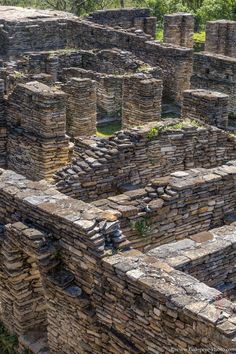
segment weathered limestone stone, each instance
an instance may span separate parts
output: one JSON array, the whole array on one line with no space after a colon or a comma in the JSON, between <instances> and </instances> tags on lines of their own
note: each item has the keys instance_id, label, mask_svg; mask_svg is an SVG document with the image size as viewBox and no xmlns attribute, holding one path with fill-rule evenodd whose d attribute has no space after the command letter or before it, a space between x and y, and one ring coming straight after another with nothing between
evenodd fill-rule
<instances>
[{"instance_id":1,"label":"weathered limestone stone","mask_svg":"<svg viewBox=\"0 0 236 354\"><path fill-rule=\"evenodd\" d=\"M216 127L226 129L228 125L229 105L229 96L225 94L213 91L203 90L197 89L199 90L189 90L185 91L183 96L182 111L182 119L198 119L208 124L218 126Z\"/></svg>"},{"instance_id":2,"label":"weathered limestone stone","mask_svg":"<svg viewBox=\"0 0 236 354\"><path fill-rule=\"evenodd\" d=\"M89 79L72 78L63 88L67 95L67 106L66 117L67 133L73 138L81 136L91 136L96 134L96 102L97 104L96 96L96 82Z\"/></svg>"},{"instance_id":3,"label":"weathered limestone stone","mask_svg":"<svg viewBox=\"0 0 236 354\"><path fill-rule=\"evenodd\" d=\"M186 13L175 13L173 14L169 14L164 16L164 42L179 46L191 48L193 47L194 22L194 17L192 14Z\"/></svg>"}]
</instances>

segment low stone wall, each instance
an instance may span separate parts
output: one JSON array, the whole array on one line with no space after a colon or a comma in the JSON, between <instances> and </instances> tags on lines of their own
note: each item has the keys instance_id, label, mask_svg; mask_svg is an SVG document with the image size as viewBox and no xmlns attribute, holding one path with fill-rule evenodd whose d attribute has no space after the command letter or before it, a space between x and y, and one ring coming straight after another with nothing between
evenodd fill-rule
<instances>
[{"instance_id":1,"label":"low stone wall","mask_svg":"<svg viewBox=\"0 0 236 354\"><path fill-rule=\"evenodd\" d=\"M116 27L120 27L125 29L129 29L133 28L139 30L141 30L146 33L151 35L154 39L156 32L156 21L157 21L156 17L150 17L150 9L146 8L136 8L132 9L126 8L121 9L107 10L96 11L90 14L87 18L87 20L107 26Z\"/></svg>"},{"instance_id":2,"label":"low stone wall","mask_svg":"<svg viewBox=\"0 0 236 354\"><path fill-rule=\"evenodd\" d=\"M133 190L92 203L103 210L114 210L121 223L121 228L133 247L137 249L147 250L157 245L166 244L203 231L222 225L225 214L236 211L236 193L234 183L236 172L236 164L235 163L208 170L200 169L188 170L184 172L177 172L170 175L172 177L156 178L145 188Z\"/></svg>"},{"instance_id":3,"label":"low stone wall","mask_svg":"<svg viewBox=\"0 0 236 354\"><path fill-rule=\"evenodd\" d=\"M184 47L193 48L194 21L194 17L192 14L186 13L176 13L172 14L169 14L164 16L164 42Z\"/></svg>"},{"instance_id":4,"label":"low stone wall","mask_svg":"<svg viewBox=\"0 0 236 354\"><path fill-rule=\"evenodd\" d=\"M235 262L235 239L236 223L226 226L220 228L211 230L194 235L188 239L165 245L156 248L148 252L148 255L157 257L174 268L189 274L200 281L205 283L209 286L217 288L227 293L227 290L231 290L236 287Z\"/></svg>"},{"instance_id":5,"label":"low stone wall","mask_svg":"<svg viewBox=\"0 0 236 354\"><path fill-rule=\"evenodd\" d=\"M72 78L67 84L63 86L63 90L67 93L66 107L67 105L66 117L67 133L73 138L81 136L91 136L96 134L96 106L97 102L96 91L96 82L89 79L84 79Z\"/></svg>"},{"instance_id":6,"label":"low stone wall","mask_svg":"<svg viewBox=\"0 0 236 354\"><path fill-rule=\"evenodd\" d=\"M203 167L208 168L214 167L236 158L235 138L213 126L206 126L198 127L180 120L165 121L155 124L150 124L143 128L122 131L107 139L78 140L75 145L75 157L72 164L58 171L55 175L56 187L62 192L75 198L92 201L120 193L122 186L126 184L139 185L145 185L153 178L165 176L176 170L183 170L191 168Z\"/></svg>"},{"instance_id":7,"label":"low stone wall","mask_svg":"<svg viewBox=\"0 0 236 354\"><path fill-rule=\"evenodd\" d=\"M161 119L162 88L162 80L158 80L153 78L148 80L145 76L146 75L138 74L125 78L124 77L123 88L122 113L122 124L123 128L129 128L137 126L144 125L150 122L155 122Z\"/></svg>"},{"instance_id":8,"label":"low stone wall","mask_svg":"<svg viewBox=\"0 0 236 354\"><path fill-rule=\"evenodd\" d=\"M236 104L235 106L236 98L236 59L210 53L204 52L206 53L195 53L194 56L193 70L193 74L191 78L191 89L203 89L210 90L223 93L229 95L229 111L232 115L236 116Z\"/></svg>"},{"instance_id":9,"label":"low stone wall","mask_svg":"<svg viewBox=\"0 0 236 354\"><path fill-rule=\"evenodd\" d=\"M32 82L25 84L19 84L10 96L8 101L7 116L8 135L7 142L7 163L10 169L20 172L33 179L50 178L59 168L68 163L69 143L68 137L65 136L66 124L65 97L65 93L47 86L38 82Z\"/></svg>"},{"instance_id":10,"label":"low stone wall","mask_svg":"<svg viewBox=\"0 0 236 354\"><path fill-rule=\"evenodd\" d=\"M217 126L218 128L227 129L228 125L229 105L229 96L218 92L203 90L197 89L199 90L188 90L184 92L183 99L182 110L181 115L183 119L189 118L190 119L198 119L208 124Z\"/></svg>"},{"instance_id":11,"label":"low stone wall","mask_svg":"<svg viewBox=\"0 0 236 354\"><path fill-rule=\"evenodd\" d=\"M212 53L219 54L235 58L236 54L235 44L236 36L236 21L222 20L215 21L211 21L207 22L206 27L206 36L205 51Z\"/></svg>"}]
</instances>

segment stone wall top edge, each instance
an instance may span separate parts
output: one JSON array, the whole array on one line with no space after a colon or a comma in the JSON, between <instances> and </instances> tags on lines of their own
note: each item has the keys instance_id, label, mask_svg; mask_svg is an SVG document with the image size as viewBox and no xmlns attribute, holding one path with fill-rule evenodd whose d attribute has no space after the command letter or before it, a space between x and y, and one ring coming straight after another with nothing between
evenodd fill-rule
<instances>
[{"instance_id":1,"label":"stone wall top edge","mask_svg":"<svg viewBox=\"0 0 236 354\"><path fill-rule=\"evenodd\" d=\"M154 256L161 259L166 262L171 266L179 269L183 266L186 266L193 261L195 262L198 261L204 263L204 258L217 252L221 252L223 254L226 249L231 246L235 249L236 241L236 221L234 223L204 232L193 235L188 238L178 241L156 247L147 253L150 256Z\"/></svg>"},{"instance_id":2,"label":"stone wall top edge","mask_svg":"<svg viewBox=\"0 0 236 354\"><path fill-rule=\"evenodd\" d=\"M21 175L9 170L0 169L0 193L14 198L14 200L22 204L22 208L29 207L33 209L37 209L46 214L53 219L54 218L59 218L62 223L69 224L77 229L85 235L88 229L93 229L99 221L109 219L109 221L116 219L116 218L111 212L107 213L92 205L82 201L71 198L59 192L51 185L44 180L38 181L32 181Z\"/></svg>"},{"instance_id":3,"label":"stone wall top edge","mask_svg":"<svg viewBox=\"0 0 236 354\"><path fill-rule=\"evenodd\" d=\"M216 341L221 341L217 333L219 330L228 342L229 347L232 346L232 338L236 338L236 325L234 322L235 314L233 304L227 300L224 303L224 310L225 318L222 314L222 310L218 307L218 301L221 297L221 292L206 285L190 275L176 270L161 259L155 256L149 256L142 253L134 256L132 251L123 254L112 256L103 260L104 267L112 267L119 277L128 282L136 286L144 292L157 299L164 298L171 303L175 309L196 320L201 322L210 327L216 328L214 333ZM230 339L226 328L224 331L224 325L230 321L231 328Z\"/></svg>"},{"instance_id":4,"label":"stone wall top edge","mask_svg":"<svg viewBox=\"0 0 236 354\"><path fill-rule=\"evenodd\" d=\"M236 63L236 58L231 57L220 54L208 52L206 51L205 51L197 53L195 52L193 56L195 60L195 58L205 58L206 60L217 61L223 61L231 63L229 64Z\"/></svg>"}]
</instances>

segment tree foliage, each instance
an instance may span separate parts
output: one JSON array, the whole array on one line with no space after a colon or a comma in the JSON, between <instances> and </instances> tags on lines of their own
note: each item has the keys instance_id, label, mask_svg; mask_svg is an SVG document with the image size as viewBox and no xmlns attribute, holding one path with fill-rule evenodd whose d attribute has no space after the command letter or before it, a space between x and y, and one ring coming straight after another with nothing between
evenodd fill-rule
<instances>
[{"instance_id":1,"label":"tree foliage","mask_svg":"<svg viewBox=\"0 0 236 354\"><path fill-rule=\"evenodd\" d=\"M236 20L236 0L0 0L0 5L27 6L46 8L50 8L58 10L67 11L80 15L86 14L92 11L106 8L130 6L149 6L152 10L154 15L156 16L161 24L164 14L176 12L191 12L196 15L199 22L203 24L208 20L223 18Z\"/></svg>"}]
</instances>

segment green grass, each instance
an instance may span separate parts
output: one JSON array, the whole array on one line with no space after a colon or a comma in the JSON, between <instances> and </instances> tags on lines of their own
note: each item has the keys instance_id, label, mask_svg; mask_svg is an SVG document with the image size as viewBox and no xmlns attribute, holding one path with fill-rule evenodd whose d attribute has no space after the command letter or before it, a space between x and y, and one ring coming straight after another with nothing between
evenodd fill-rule
<instances>
[{"instance_id":1,"label":"green grass","mask_svg":"<svg viewBox=\"0 0 236 354\"><path fill-rule=\"evenodd\" d=\"M203 32L198 32L194 33L194 37L192 38L194 38L194 42L201 42L201 43L205 42L206 38L206 34L205 31L201 31Z\"/></svg>"},{"instance_id":2,"label":"green grass","mask_svg":"<svg viewBox=\"0 0 236 354\"><path fill-rule=\"evenodd\" d=\"M163 33L164 33L163 29L159 28L158 28L156 32L156 39L159 41L163 42Z\"/></svg>"},{"instance_id":3,"label":"green grass","mask_svg":"<svg viewBox=\"0 0 236 354\"><path fill-rule=\"evenodd\" d=\"M105 124L102 125L97 127L97 136L102 137L108 137L112 135L117 131L121 130L121 123L119 122L114 122Z\"/></svg>"},{"instance_id":4,"label":"green grass","mask_svg":"<svg viewBox=\"0 0 236 354\"><path fill-rule=\"evenodd\" d=\"M18 341L16 336L9 334L9 333L6 329L2 323L0 323L0 347L2 351L0 351L0 353L9 354L17 354Z\"/></svg>"},{"instance_id":5,"label":"green grass","mask_svg":"<svg viewBox=\"0 0 236 354\"><path fill-rule=\"evenodd\" d=\"M196 42L204 43L206 39L206 35L205 31L200 31L202 32L195 32L193 38L195 43ZM162 28L158 28L156 32L156 39L162 42L163 40L163 30Z\"/></svg>"},{"instance_id":6,"label":"green grass","mask_svg":"<svg viewBox=\"0 0 236 354\"><path fill-rule=\"evenodd\" d=\"M0 322L0 354L18 354L18 341L17 336L10 334L3 324L3 323ZM26 349L27 350L24 350L22 354L29 354L31 353L30 350Z\"/></svg>"}]
</instances>

